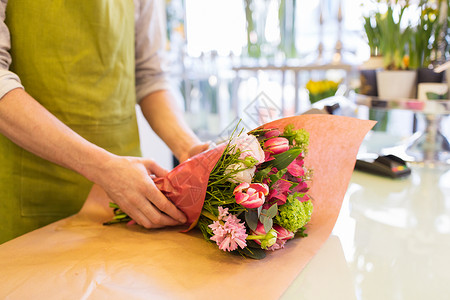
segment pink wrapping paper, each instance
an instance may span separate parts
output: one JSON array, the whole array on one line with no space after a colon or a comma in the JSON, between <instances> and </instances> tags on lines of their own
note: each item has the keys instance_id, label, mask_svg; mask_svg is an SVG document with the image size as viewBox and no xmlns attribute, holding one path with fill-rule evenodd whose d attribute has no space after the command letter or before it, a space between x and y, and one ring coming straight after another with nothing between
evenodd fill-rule
<instances>
[{"instance_id":1,"label":"pink wrapping paper","mask_svg":"<svg viewBox=\"0 0 450 300\"><path fill-rule=\"evenodd\" d=\"M94 186L82 210L78 214L25 235L0 246L0 298L21 299L37 298L54 299L227 299L278 299L330 235L336 221L353 169L359 145L374 123L351 118L325 115L306 115L277 121L265 126L289 124L293 122L310 132L310 149L305 163L315 171L310 193L314 201L314 212L307 229L308 237L289 241L284 249L269 253L265 259L258 261L231 255L217 249L216 245L206 242L199 231L195 230L188 233L179 232L180 228L174 228L149 231L138 227L116 226L101 226L102 222L109 220L113 214L108 207L109 199L98 186Z\"/></svg>"},{"instance_id":2,"label":"pink wrapping paper","mask_svg":"<svg viewBox=\"0 0 450 300\"><path fill-rule=\"evenodd\" d=\"M209 175L224 151L226 144L222 144L217 147L197 155L179 165L171 171L163 178L156 178L154 181L156 185L165 195L169 199L187 216L187 222L188 226L195 225L201 213L207 187Z\"/></svg>"}]
</instances>

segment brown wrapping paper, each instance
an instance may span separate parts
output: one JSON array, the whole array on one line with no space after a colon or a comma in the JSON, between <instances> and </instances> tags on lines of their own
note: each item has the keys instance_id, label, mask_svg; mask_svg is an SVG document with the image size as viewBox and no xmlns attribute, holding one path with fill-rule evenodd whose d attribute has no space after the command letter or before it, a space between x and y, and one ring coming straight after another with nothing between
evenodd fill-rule
<instances>
[{"instance_id":1,"label":"brown wrapping paper","mask_svg":"<svg viewBox=\"0 0 450 300\"><path fill-rule=\"evenodd\" d=\"M124 299L274 299L279 298L329 236L335 224L352 172L358 148L364 137L375 122L344 117L321 115L307 115L295 118L297 124L311 133L310 150L305 164L315 170L310 192L314 200L314 212L307 231L309 237L289 241L284 249L272 252L263 260L251 260L220 251L214 244L206 242L199 231L195 230L188 233L179 232L180 228L161 229L148 231L137 226L129 227L123 224L116 226L101 226L102 222L109 220L113 214L108 207L109 200L103 190L94 186L79 214L49 225L6 243L0 246L0 299ZM294 119L287 118L280 122L291 123Z\"/></svg>"}]
</instances>

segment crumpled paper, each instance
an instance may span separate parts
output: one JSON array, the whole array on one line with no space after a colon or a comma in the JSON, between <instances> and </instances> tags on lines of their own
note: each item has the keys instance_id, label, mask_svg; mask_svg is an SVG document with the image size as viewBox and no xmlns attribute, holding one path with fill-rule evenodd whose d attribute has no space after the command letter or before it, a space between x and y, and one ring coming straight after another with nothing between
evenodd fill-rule
<instances>
[{"instance_id":1,"label":"crumpled paper","mask_svg":"<svg viewBox=\"0 0 450 300\"><path fill-rule=\"evenodd\" d=\"M108 205L110 200L100 187L94 186L81 211L77 214L17 238L0 246L0 298L5 299L124 299L278 299L328 238L335 224L353 169L359 146L367 132L372 128L375 122L340 116L322 115L305 115L278 120L264 126L282 127L292 122L310 132L310 148L304 164L315 171L310 191L314 204L314 211L307 230L308 237L289 241L284 249L270 252L264 260L247 259L218 250L215 244L206 242L198 230L182 233L179 228L148 230L135 226L102 226L103 222L110 220L112 213Z\"/></svg>"}]
</instances>

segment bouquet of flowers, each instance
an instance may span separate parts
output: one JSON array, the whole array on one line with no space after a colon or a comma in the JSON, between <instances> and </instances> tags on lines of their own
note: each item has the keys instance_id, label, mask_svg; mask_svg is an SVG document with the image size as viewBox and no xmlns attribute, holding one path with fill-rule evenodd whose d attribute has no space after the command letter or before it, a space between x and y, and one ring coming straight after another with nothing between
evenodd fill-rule
<instances>
[{"instance_id":1,"label":"bouquet of flowers","mask_svg":"<svg viewBox=\"0 0 450 300\"><path fill-rule=\"evenodd\" d=\"M329 197L342 197L331 190L322 190L328 186L329 174L341 174L339 180L343 185L348 184L359 144L367 131L373 123L352 118L322 115L308 115L280 119L264 125L246 133L233 134L229 140L178 165L164 177L153 179L156 185L187 217L188 230L198 226L206 240L216 244L219 249L257 259L265 258L267 251L284 248L286 242L296 237L305 237L308 229L314 222L313 208L322 210ZM112 202L115 218L107 223L128 222L132 220ZM315 170L314 165L323 166L325 162L330 167L326 170L321 168ZM316 192L321 199L312 199Z\"/></svg>"},{"instance_id":2,"label":"bouquet of flowers","mask_svg":"<svg viewBox=\"0 0 450 300\"><path fill-rule=\"evenodd\" d=\"M209 176L204 204L197 224L206 239L216 242L217 246L224 251L236 251L241 254L254 258L263 258L265 254L263 250L276 250L284 247L286 241L296 236L305 236L305 226L310 219L313 207L310 197L307 195L308 185L312 172L304 166L304 157L307 153L309 134L304 129L297 129L291 124L284 128L258 129L245 134L241 134L228 142L222 155Z\"/></svg>"},{"instance_id":3,"label":"bouquet of flowers","mask_svg":"<svg viewBox=\"0 0 450 300\"><path fill-rule=\"evenodd\" d=\"M181 209L187 214L191 229L196 225L202 232L206 240L215 242L220 250L234 252L250 257L259 259L265 257L264 250L276 250L284 247L285 242L297 236L304 237L305 226L311 217L313 205L308 193L308 183L311 179L312 171L304 166L304 158L308 151L309 135L304 129L296 129L292 123L282 128L259 128L247 133L240 132L237 136L232 136L228 141L209 151L202 153L179 165L164 178L157 178L155 182L159 189ZM132 221L115 203L109 203L114 209L115 217L109 224ZM193 173L198 180L185 184L186 180L193 179ZM205 189L204 197L196 194L203 194ZM182 197L187 194L191 197ZM194 164L197 168L193 169Z\"/></svg>"}]
</instances>

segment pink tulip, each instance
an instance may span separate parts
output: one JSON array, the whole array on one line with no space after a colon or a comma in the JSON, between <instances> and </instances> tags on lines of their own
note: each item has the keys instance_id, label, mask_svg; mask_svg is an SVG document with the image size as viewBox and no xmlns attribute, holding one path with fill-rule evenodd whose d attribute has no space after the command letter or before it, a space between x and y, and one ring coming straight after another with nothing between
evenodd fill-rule
<instances>
[{"instance_id":1,"label":"pink tulip","mask_svg":"<svg viewBox=\"0 0 450 300\"><path fill-rule=\"evenodd\" d=\"M244 182L239 185L234 189L233 194L235 195L236 203L241 205L247 208L255 208L259 207L264 204L265 200L265 196L269 194L269 189L267 185L262 183L255 183L249 184Z\"/></svg>"},{"instance_id":2,"label":"pink tulip","mask_svg":"<svg viewBox=\"0 0 450 300\"><path fill-rule=\"evenodd\" d=\"M251 234L253 234L247 237L248 240L254 240L259 246L260 244L262 249L268 249L275 244L276 244L277 240L277 231L273 229L275 228L270 229L268 233L265 232L264 225L260 222L259 221L257 227L255 231L251 230Z\"/></svg>"},{"instance_id":3,"label":"pink tulip","mask_svg":"<svg viewBox=\"0 0 450 300\"><path fill-rule=\"evenodd\" d=\"M284 248L286 241L293 238L295 234L292 232L288 230L277 224L273 224L273 228L277 233L277 237L276 242L269 247L268 250L276 250Z\"/></svg>"},{"instance_id":4,"label":"pink tulip","mask_svg":"<svg viewBox=\"0 0 450 300\"><path fill-rule=\"evenodd\" d=\"M264 145L265 151L270 153L273 154L278 154L286 151L289 150L289 142L286 138L280 137L274 137L276 138L271 138L266 141L265 141Z\"/></svg>"},{"instance_id":5,"label":"pink tulip","mask_svg":"<svg viewBox=\"0 0 450 300\"><path fill-rule=\"evenodd\" d=\"M271 130L267 132L266 132L264 136L267 138L277 137L282 133L277 129L273 129Z\"/></svg>"},{"instance_id":6,"label":"pink tulip","mask_svg":"<svg viewBox=\"0 0 450 300\"><path fill-rule=\"evenodd\" d=\"M277 239L283 240L285 241L294 238L294 233L277 224L274 224L273 227L277 232Z\"/></svg>"}]
</instances>

